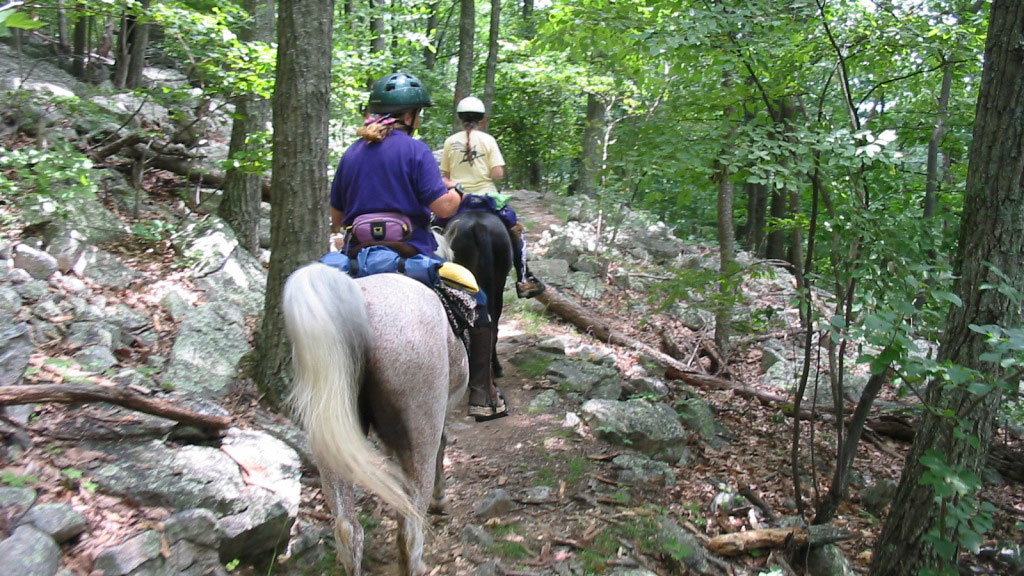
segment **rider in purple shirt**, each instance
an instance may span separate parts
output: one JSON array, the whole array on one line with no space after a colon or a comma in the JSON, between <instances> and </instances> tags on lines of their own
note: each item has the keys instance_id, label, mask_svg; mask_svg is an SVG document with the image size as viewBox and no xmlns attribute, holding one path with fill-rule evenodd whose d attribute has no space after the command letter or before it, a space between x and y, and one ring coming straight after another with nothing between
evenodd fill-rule
<instances>
[{"instance_id":1,"label":"rider in purple shirt","mask_svg":"<svg viewBox=\"0 0 1024 576\"><path fill-rule=\"evenodd\" d=\"M348 148L340 161L332 186L330 199L331 229L335 235L361 215L390 212L405 215L412 223L412 235L404 241L421 254L433 255L437 245L429 228L430 211L443 219L454 215L461 203L461 194L454 189L455 182L442 180L438 165L426 144L411 138L420 125L420 110L433 105L426 88L417 77L405 73L392 73L377 81L371 92L365 125L356 132L361 139ZM491 369L492 333L484 299L479 299L477 323L469 330L469 413L477 422L507 416L508 408L502 395L494 384Z\"/></svg>"},{"instance_id":2,"label":"rider in purple shirt","mask_svg":"<svg viewBox=\"0 0 1024 576\"><path fill-rule=\"evenodd\" d=\"M393 131L381 141L372 143L364 139L359 140L346 151L340 162L332 185L330 201L332 213L345 214L341 222L347 228L358 215L383 212L397 212L409 217L413 225L412 235L406 242L416 248L419 253L433 255L438 245L429 229L430 206L450 193L443 181L434 157L426 144L413 138L402 129ZM418 125L418 114L414 124Z\"/></svg>"}]
</instances>

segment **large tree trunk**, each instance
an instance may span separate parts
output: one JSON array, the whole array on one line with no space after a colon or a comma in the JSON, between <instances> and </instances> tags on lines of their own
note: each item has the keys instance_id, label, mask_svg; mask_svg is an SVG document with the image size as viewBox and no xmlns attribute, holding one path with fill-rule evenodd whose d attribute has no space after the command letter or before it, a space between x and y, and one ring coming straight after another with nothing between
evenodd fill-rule
<instances>
[{"instance_id":1,"label":"large tree trunk","mask_svg":"<svg viewBox=\"0 0 1024 576\"><path fill-rule=\"evenodd\" d=\"M475 26L475 0L460 0L459 39L459 56L454 99L455 106L463 98L471 95L473 70ZM461 121L453 114L453 127L456 131L461 128Z\"/></svg>"},{"instance_id":2,"label":"large tree trunk","mask_svg":"<svg viewBox=\"0 0 1024 576\"><path fill-rule=\"evenodd\" d=\"M787 235L785 230L774 230L769 233L765 253L767 258L771 259L784 260L786 257ZM773 186L771 189L770 215L775 219L780 220L786 217L787 196L784 191Z\"/></svg>"},{"instance_id":3,"label":"large tree trunk","mask_svg":"<svg viewBox=\"0 0 1024 576\"><path fill-rule=\"evenodd\" d=\"M491 111L495 92L495 80L498 57L500 26L500 16L501 0L491 0L491 9L488 48L488 54L486 64L485 81L483 102L484 100L486 110Z\"/></svg>"},{"instance_id":4,"label":"large tree trunk","mask_svg":"<svg viewBox=\"0 0 1024 576\"><path fill-rule=\"evenodd\" d=\"M744 229L746 246L749 251L759 257L765 257L765 232L767 201L766 187L762 184L746 183L744 187L747 195L747 222Z\"/></svg>"},{"instance_id":5,"label":"large tree trunk","mask_svg":"<svg viewBox=\"0 0 1024 576\"><path fill-rule=\"evenodd\" d=\"M260 205L262 193L262 175L243 169L229 168L226 174L224 196L217 213L232 227L242 247L252 254L259 254L259 241ZM229 148L229 158L255 149L255 145L245 143L250 134L266 130L266 123L270 118L271 106L269 101L255 94L242 94L237 101ZM272 42L274 37L274 0L245 0L244 7L252 17L239 36L245 42Z\"/></svg>"},{"instance_id":6,"label":"large tree trunk","mask_svg":"<svg viewBox=\"0 0 1024 576\"><path fill-rule=\"evenodd\" d=\"M605 115L606 108L598 96L593 93L587 93L587 105L580 162L574 190L577 193L591 197L595 192L596 180L601 167L602 134L604 133Z\"/></svg>"},{"instance_id":7,"label":"large tree trunk","mask_svg":"<svg viewBox=\"0 0 1024 576\"><path fill-rule=\"evenodd\" d=\"M371 22L371 26L373 33L370 49L370 54L375 54L383 52L387 45L386 29L384 16L387 8L384 0L371 0L370 3L372 13Z\"/></svg>"},{"instance_id":8,"label":"large tree trunk","mask_svg":"<svg viewBox=\"0 0 1024 576\"><path fill-rule=\"evenodd\" d=\"M75 5L75 21L73 33L72 60L72 75L81 80L85 80L88 62L87 58L88 52L88 35L92 17L86 15L84 2L77 2Z\"/></svg>"},{"instance_id":9,"label":"large tree trunk","mask_svg":"<svg viewBox=\"0 0 1024 576\"><path fill-rule=\"evenodd\" d=\"M143 70L146 60L145 54L148 47L150 25L142 23L136 19L133 28L133 33L130 39L130 52L125 87L130 88L143 87ZM151 0L142 0L139 9L139 14L146 14L151 4Z\"/></svg>"},{"instance_id":10,"label":"large tree trunk","mask_svg":"<svg viewBox=\"0 0 1024 576\"><path fill-rule=\"evenodd\" d=\"M67 56L70 52L70 43L68 31L68 21L67 12L64 0L57 0L56 8L57 14L58 40L58 48L59 54L63 57Z\"/></svg>"},{"instance_id":11,"label":"large tree trunk","mask_svg":"<svg viewBox=\"0 0 1024 576\"><path fill-rule=\"evenodd\" d=\"M533 21L534 7L534 0L523 0L522 12L523 22L523 34L526 39L532 39L535 34L535 26Z\"/></svg>"},{"instance_id":12,"label":"large tree trunk","mask_svg":"<svg viewBox=\"0 0 1024 576\"><path fill-rule=\"evenodd\" d=\"M964 304L950 309L938 356L939 363L950 362L975 370L992 380L1007 376L997 364L980 360L988 348L985 335L970 330L971 325L1021 326L1021 307L1002 290L985 288L1005 283L993 268L1003 274L1020 291L1024 265L1024 165L1019 158L1024 145L1024 52L1019 41L1024 34L1024 4L1016 0L996 0L992 3L984 62L970 152L963 217L957 256L956 292ZM893 506L876 546L871 572L880 575L916 575L925 566L935 566L949 558L939 559L937 551L923 536L937 526L940 511L932 487L920 483L927 470L920 458L928 451L938 451L951 466L963 466L966 471L980 472L1001 401L999 389L979 397L959 387L950 388L934 382L927 392L927 401L939 410L927 411L908 455ZM950 420L935 414L947 410L961 420L965 434L954 434ZM956 542L956 536L942 531L941 536Z\"/></svg>"},{"instance_id":13,"label":"large tree trunk","mask_svg":"<svg viewBox=\"0 0 1024 576\"><path fill-rule=\"evenodd\" d=\"M254 376L259 387L272 402L281 403L289 380L290 346L285 333L281 303L284 281L295 269L320 257L327 249L329 226L327 214L328 168L328 128L333 0L282 0L279 4L276 87L272 102L274 125L273 138L272 195L275 200L271 211L272 251L267 279L264 314L257 339L257 363Z\"/></svg>"}]
</instances>

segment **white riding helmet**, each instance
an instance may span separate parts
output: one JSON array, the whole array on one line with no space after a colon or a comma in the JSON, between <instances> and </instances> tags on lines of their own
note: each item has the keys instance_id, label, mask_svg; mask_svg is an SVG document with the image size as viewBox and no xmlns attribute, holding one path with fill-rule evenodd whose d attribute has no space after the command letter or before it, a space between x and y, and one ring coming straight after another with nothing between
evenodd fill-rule
<instances>
[{"instance_id":1,"label":"white riding helmet","mask_svg":"<svg viewBox=\"0 0 1024 576\"><path fill-rule=\"evenodd\" d=\"M484 104L480 99L472 96L468 96L459 101L456 112L461 113L465 112L485 114L486 112Z\"/></svg>"}]
</instances>

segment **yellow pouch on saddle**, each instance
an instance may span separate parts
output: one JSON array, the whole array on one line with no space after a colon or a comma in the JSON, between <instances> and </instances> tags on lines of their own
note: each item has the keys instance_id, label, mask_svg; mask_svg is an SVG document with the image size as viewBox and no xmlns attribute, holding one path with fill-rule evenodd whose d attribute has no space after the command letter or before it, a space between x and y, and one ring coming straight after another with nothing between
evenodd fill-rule
<instances>
[{"instance_id":1,"label":"yellow pouch on saddle","mask_svg":"<svg viewBox=\"0 0 1024 576\"><path fill-rule=\"evenodd\" d=\"M458 264L451 262L446 262L440 266L438 272L441 279L446 285L465 290L473 294L479 293L479 287L472 273L464 267Z\"/></svg>"}]
</instances>

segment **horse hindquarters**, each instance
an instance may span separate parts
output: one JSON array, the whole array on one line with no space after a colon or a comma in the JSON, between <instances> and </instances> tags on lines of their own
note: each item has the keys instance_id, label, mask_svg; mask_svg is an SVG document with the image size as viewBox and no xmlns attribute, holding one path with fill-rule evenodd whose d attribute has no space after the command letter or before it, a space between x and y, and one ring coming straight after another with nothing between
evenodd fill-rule
<instances>
[{"instance_id":1,"label":"horse hindquarters","mask_svg":"<svg viewBox=\"0 0 1024 576\"><path fill-rule=\"evenodd\" d=\"M359 415L357 402L372 334L366 303L356 282L343 273L325 265L317 263L301 268L292 274L286 283L282 300L286 328L293 347L294 378L291 399L295 412L305 429L325 483L325 491L332 494L329 500L344 500L345 482L358 484L375 494L405 517L421 521L423 509L416 506L404 489L404 479L387 468L379 466L379 454L365 437ZM350 575L358 575L361 540L360 528L354 517L354 509L345 502L333 502L337 526L338 556Z\"/></svg>"}]
</instances>

